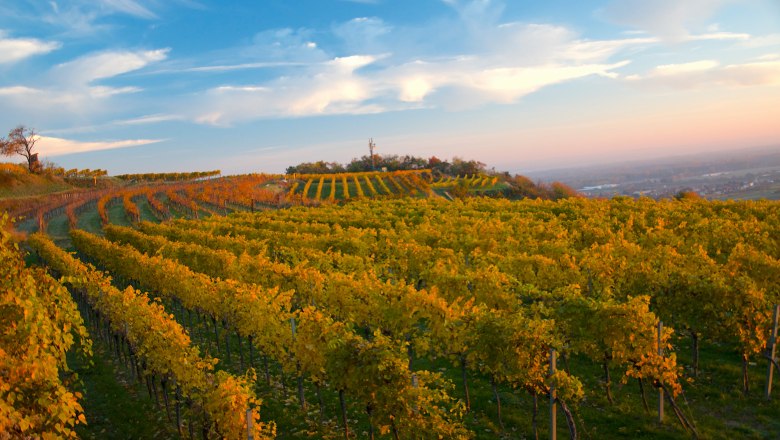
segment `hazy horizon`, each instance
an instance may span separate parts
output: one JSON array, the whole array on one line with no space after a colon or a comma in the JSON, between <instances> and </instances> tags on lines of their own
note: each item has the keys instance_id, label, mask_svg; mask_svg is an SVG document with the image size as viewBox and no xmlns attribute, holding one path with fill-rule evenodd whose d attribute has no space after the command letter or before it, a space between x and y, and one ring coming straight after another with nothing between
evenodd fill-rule
<instances>
[{"instance_id":1,"label":"hazy horizon","mask_svg":"<svg viewBox=\"0 0 780 440\"><path fill-rule=\"evenodd\" d=\"M20 123L38 129L43 138L38 143L40 155L68 168L103 168L112 173L220 169L227 174L283 171L286 166L316 160L344 162L367 153L367 138L375 139L379 154L475 158L501 171L531 172L777 145L780 134L777 104L780 100L780 4L771 0L554 1L530 4L493 0L302 0L291 6L287 2L195 1L113 0L57 2L23 0L0 8L0 135Z\"/></svg>"}]
</instances>

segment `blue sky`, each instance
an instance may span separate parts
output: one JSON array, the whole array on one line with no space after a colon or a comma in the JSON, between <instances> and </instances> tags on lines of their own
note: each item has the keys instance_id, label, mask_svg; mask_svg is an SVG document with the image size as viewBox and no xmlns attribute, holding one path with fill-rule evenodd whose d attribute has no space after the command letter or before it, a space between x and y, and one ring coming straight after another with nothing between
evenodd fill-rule
<instances>
[{"instance_id":1,"label":"blue sky","mask_svg":"<svg viewBox=\"0 0 780 440\"><path fill-rule=\"evenodd\" d=\"M218 169L226 173L281 172L288 165L315 160L345 161L367 153L367 138L374 137L379 153L478 159L497 169L519 172L653 157L780 144L780 3L775 0L608 0L604 1L394 0L269 0L261 1L123 0L17 1L0 3L0 133L22 124L38 129L40 155L68 168L106 168L110 173Z\"/></svg>"}]
</instances>

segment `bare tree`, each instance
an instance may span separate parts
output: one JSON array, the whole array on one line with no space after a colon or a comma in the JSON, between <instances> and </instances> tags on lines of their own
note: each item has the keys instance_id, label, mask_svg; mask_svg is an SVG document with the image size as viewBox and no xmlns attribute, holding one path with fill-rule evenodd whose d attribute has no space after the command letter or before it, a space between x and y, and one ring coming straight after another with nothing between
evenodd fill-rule
<instances>
[{"instance_id":1,"label":"bare tree","mask_svg":"<svg viewBox=\"0 0 780 440\"><path fill-rule=\"evenodd\" d=\"M39 137L34 129L20 125L10 131L7 138L0 138L0 151L3 155L10 156L16 154L24 156L28 163L28 167L29 171L33 172L37 170L39 162L37 153L33 153L33 149Z\"/></svg>"}]
</instances>

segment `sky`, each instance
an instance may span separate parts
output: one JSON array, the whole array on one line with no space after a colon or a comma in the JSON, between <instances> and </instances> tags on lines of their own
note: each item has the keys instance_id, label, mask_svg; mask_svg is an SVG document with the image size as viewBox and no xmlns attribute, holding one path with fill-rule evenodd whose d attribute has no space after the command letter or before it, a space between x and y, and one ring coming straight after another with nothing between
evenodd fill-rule
<instances>
[{"instance_id":1,"label":"sky","mask_svg":"<svg viewBox=\"0 0 780 440\"><path fill-rule=\"evenodd\" d=\"M42 157L66 168L103 168L111 174L221 169L223 173L282 172L288 165L317 160L344 162L368 154L368 138L374 138L376 153L479 160L496 169L513 173L754 147L780 146L780 0L266 0L260 1L154 0L0 1L0 135L23 123L41 134L36 147Z\"/></svg>"}]
</instances>

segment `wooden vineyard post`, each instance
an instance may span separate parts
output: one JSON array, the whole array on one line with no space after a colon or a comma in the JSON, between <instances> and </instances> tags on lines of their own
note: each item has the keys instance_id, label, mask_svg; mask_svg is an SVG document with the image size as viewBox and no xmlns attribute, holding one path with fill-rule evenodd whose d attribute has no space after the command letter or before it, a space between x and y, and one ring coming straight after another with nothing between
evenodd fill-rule
<instances>
[{"instance_id":1,"label":"wooden vineyard post","mask_svg":"<svg viewBox=\"0 0 780 440\"><path fill-rule=\"evenodd\" d=\"M776 352L776 347L778 332L778 316L780 312L780 304L775 304L774 308L772 329L768 345L767 356L769 357L768 362L768 367L766 391L766 395L767 401L771 399L772 384L773 380L775 356Z\"/></svg>"},{"instance_id":2,"label":"wooden vineyard post","mask_svg":"<svg viewBox=\"0 0 780 440\"><path fill-rule=\"evenodd\" d=\"M659 404L658 409L659 423L663 423L664 413L664 393L663 386L659 386ZM659 321L658 326L657 334L658 354L659 356L663 356L662 339L663 325L662 321Z\"/></svg>"},{"instance_id":3,"label":"wooden vineyard post","mask_svg":"<svg viewBox=\"0 0 780 440\"><path fill-rule=\"evenodd\" d=\"M247 436L247 440L254 440L253 433L253 424L252 411L249 407L246 411Z\"/></svg>"},{"instance_id":4,"label":"wooden vineyard post","mask_svg":"<svg viewBox=\"0 0 780 440\"><path fill-rule=\"evenodd\" d=\"M300 363L296 361L298 372L297 382L298 388L298 396L301 410L306 411L306 403L304 391L303 377L300 373ZM290 320L292 337L293 342L295 341L296 333L296 325L295 318L291 316Z\"/></svg>"},{"instance_id":5,"label":"wooden vineyard post","mask_svg":"<svg viewBox=\"0 0 780 440\"><path fill-rule=\"evenodd\" d=\"M557 393L553 383L551 383L550 390L550 440L557 440L557 414L556 403ZM555 349L550 349L550 365L549 372L551 377L556 371L556 353Z\"/></svg>"}]
</instances>

